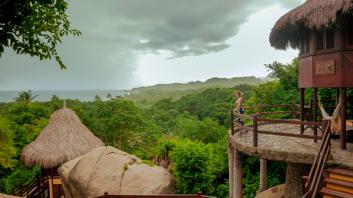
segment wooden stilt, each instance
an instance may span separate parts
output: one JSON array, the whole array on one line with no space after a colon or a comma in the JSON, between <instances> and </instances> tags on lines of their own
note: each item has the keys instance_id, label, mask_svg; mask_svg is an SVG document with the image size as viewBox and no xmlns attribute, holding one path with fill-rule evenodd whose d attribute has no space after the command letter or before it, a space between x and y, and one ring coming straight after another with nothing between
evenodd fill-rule
<instances>
[{"instance_id":1,"label":"wooden stilt","mask_svg":"<svg viewBox=\"0 0 353 198\"><path fill-rule=\"evenodd\" d=\"M260 183L259 192L265 191L267 188L267 160L263 159L260 159Z\"/></svg>"},{"instance_id":2,"label":"wooden stilt","mask_svg":"<svg viewBox=\"0 0 353 198\"><path fill-rule=\"evenodd\" d=\"M229 194L230 198L234 198L234 171L235 163L234 165L235 160L234 159L234 150L229 141L228 151L229 170ZM231 141L230 139L228 140Z\"/></svg>"},{"instance_id":3,"label":"wooden stilt","mask_svg":"<svg viewBox=\"0 0 353 198\"><path fill-rule=\"evenodd\" d=\"M234 153L235 165L235 169L234 174L235 172L235 179L234 198L242 198L242 168L241 153L237 150L235 148Z\"/></svg>"},{"instance_id":4,"label":"wooden stilt","mask_svg":"<svg viewBox=\"0 0 353 198\"><path fill-rule=\"evenodd\" d=\"M318 99L318 90L319 89L315 88L313 90L313 108L312 106L313 112L313 122L317 122L317 115ZM318 130L317 126L314 126L313 130L315 138L316 136L317 138L317 128ZM317 139L314 139L314 142L317 142Z\"/></svg>"},{"instance_id":5,"label":"wooden stilt","mask_svg":"<svg viewBox=\"0 0 353 198\"><path fill-rule=\"evenodd\" d=\"M304 100L305 88L300 88L300 120L303 121L304 121L304 105L305 101ZM304 132L304 125L301 125L300 128L300 134L303 134Z\"/></svg>"},{"instance_id":6,"label":"wooden stilt","mask_svg":"<svg viewBox=\"0 0 353 198\"><path fill-rule=\"evenodd\" d=\"M340 92L341 108L341 129L342 129L340 138L341 140L341 149L346 150L347 135L346 128L346 119L347 115L346 102L346 88L341 88Z\"/></svg>"}]
</instances>

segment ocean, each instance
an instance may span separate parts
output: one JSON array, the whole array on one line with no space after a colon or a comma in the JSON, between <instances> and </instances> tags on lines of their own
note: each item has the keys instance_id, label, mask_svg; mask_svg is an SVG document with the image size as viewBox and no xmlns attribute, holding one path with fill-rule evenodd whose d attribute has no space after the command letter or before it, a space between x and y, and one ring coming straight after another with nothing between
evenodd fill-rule
<instances>
[{"instance_id":1,"label":"ocean","mask_svg":"<svg viewBox=\"0 0 353 198\"><path fill-rule=\"evenodd\" d=\"M59 90L32 90L32 95L36 95L37 96L34 101L49 101L53 95L57 96L61 99L77 99L81 101L93 101L96 95L100 96L103 100L108 100L107 96L109 93L112 97L125 95L129 93L128 91L122 90ZM8 102L15 101L14 97L17 97L19 92L22 92L20 91L0 91L0 102Z\"/></svg>"}]
</instances>

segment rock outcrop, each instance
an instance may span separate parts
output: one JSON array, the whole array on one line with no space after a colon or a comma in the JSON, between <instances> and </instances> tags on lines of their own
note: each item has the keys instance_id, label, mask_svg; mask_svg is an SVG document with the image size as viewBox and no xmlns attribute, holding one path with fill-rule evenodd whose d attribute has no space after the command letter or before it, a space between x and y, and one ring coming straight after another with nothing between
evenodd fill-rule
<instances>
[{"instance_id":1,"label":"rock outcrop","mask_svg":"<svg viewBox=\"0 0 353 198\"><path fill-rule=\"evenodd\" d=\"M13 196L0 193L0 198L20 198L22 197Z\"/></svg>"},{"instance_id":2,"label":"rock outcrop","mask_svg":"<svg viewBox=\"0 0 353 198\"><path fill-rule=\"evenodd\" d=\"M67 162L59 168L59 172L66 197L71 198L85 198L103 195L106 191L110 194L123 194L127 195L136 194L168 194L174 192L172 175L164 168L157 166L152 166L142 163L141 160L134 156L112 147L99 147L73 160Z\"/></svg>"}]
</instances>

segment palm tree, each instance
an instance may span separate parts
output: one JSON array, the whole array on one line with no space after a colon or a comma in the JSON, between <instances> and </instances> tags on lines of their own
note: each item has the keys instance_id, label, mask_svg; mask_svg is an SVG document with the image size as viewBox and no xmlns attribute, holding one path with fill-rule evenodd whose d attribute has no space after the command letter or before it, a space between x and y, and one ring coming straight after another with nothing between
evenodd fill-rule
<instances>
[{"instance_id":1,"label":"palm tree","mask_svg":"<svg viewBox=\"0 0 353 198\"><path fill-rule=\"evenodd\" d=\"M31 91L31 90L27 91L23 91L18 93L18 97L16 97L14 98L16 102L19 102L30 103L37 97L39 96L37 95L33 95Z\"/></svg>"}]
</instances>

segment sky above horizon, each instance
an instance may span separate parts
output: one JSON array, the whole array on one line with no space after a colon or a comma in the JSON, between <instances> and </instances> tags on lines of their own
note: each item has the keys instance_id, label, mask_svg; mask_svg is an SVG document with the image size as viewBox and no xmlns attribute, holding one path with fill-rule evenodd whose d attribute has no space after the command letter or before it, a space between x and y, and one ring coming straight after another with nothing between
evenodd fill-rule
<instances>
[{"instance_id":1,"label":"sky above horizon","mask_svg":"<svg viewBox=\"0 0 353 198\"><path fill-rule=\"evenodd\" d=\"M268 39L271 29L278 18L304 1L302 0L216 0L151 0L147 1L139 0L76 0L70 1L68 15L73 27L78 29L84 34L79 37L66 37L58 48L59 52L68 70L61 70L55 61L41 61L37 58L24 55L17 55L11 50L7 49L0 59L0 90L76 90L83 89L90 90L104 89L117 90L163 83L186 82L208 79L214 77L225 77L252 76L263 77L268 74L264 65L276 61L289 64L299 53L295 50L280 51L270 47Z\"/></svg>"}]
</instances>

